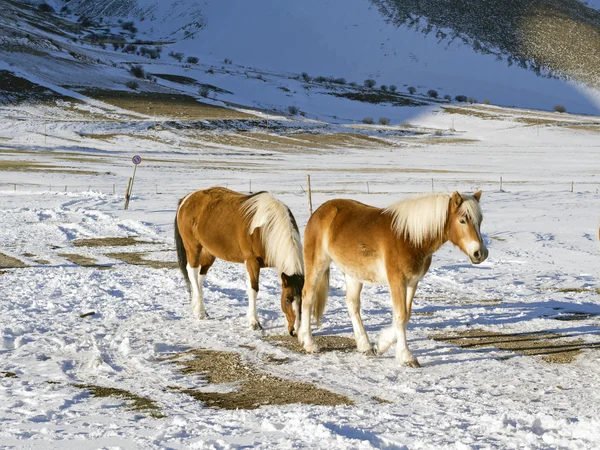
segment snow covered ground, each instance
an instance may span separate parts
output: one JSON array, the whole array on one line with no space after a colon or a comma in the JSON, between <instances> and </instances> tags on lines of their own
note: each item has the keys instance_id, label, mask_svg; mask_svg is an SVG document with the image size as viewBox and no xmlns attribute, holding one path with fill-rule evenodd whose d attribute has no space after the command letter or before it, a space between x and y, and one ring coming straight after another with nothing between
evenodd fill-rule
<instances>
[{"instance_id":1,"label":"snow covered ground","mask_svg":"<svg viewBox=\"0 0 600 450\"><path fill-rule=\"evenodd\" d=\"M434 134L410 141L398 136L389 138L389 146L285 151L210 143L195 148L182 130L147 130L144 120L130 124L43 120L4 109L0 126L0 162L50 163L75 172L0 171L0 252L24 261L29 267L0 273L0 370L17 376L0 378L0 445L4 448L301 448L600 448L599 351L586 349L570 364L551 364L539 358L491 348L466 349L429 338L434 333L478 329L507 333L553 331L597 347L600 321L594 315L577 321L554 320L562 312L600 313L598 225L600 206L596 117L559 116L577 125L533 125L515 120L535 113L478 107L494 119L424 110L410 122L426 129L438 128L461 142L436 141ZM269 189L290 206L303 230L308 218L305 174L311 173L315 208L329 198L346 197L381 206L417 192L436 190L483 191L484 233L490 256L484 264L473 267L459 250L447 245L435 255L432 268L420 285L409 329L409 345L424 367L418 370L397 366L393 350L378 358L356 353L299 354L266 341L246 326L245 272L242 266L218 261L206 278L206 307L211 319L201 322L193 318L181 274L174 269L129 265L106 255L111 252L144 251L153 259L173 261L172 223L178 198L190 191L221 184L240 191ZM207 388L201 376L185 376L166 357L193 347L233 351L261 369L284 378L307 381L353 399L355 406L329 407L298 405L232 411L212 409L169 387ZM284 333L276 273L263 270L258 305L265 336ZM331 295L320 334L353 337L345 305L343 274L333 269ZM364 322L372 341L391 320L388 287L367 286L362 293ZM87 384L124 389L158 402L163 419L128 410L119 399L95 398L75 384ZM75 238L123 237L132 235L147 243L126 247L74 247ZM132 169L132 153L142 154L130 210L122 211L122 192ZM82 254L114 267L109 270L77 266L60 254ZM121 125L139 134L101 139L86 138L94 129L104 134ZM265 363L266 355L289 359L282 365ZM498 189L502 175L504 192Z\"/></svg>"}]
</instances>

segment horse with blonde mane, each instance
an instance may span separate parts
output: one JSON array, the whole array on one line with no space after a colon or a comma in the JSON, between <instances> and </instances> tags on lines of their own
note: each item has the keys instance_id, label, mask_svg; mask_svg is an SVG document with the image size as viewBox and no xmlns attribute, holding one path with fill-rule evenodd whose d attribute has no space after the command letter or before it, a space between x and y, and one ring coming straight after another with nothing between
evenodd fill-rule
<instances>
[{"instance_id":1,"label":"horse with blonde mane","mask_svg":"<svg viewBox=\"0 0 600 450\"><path fill-rule=\"evenodd\" d=\"M288 207L267 192L246 195L221 187L215 187L191 193L180 200L175 219L175 239L179 264L190 292L193 314L200 319L206 319L203 295L203 282L209 269L217 258L236 263L244 263L247 271L247 293L250 301L247 316L250 327L255 330L262 329L256 310L256 300L259 288L259 274L262 267L275 267L280 276L282 289L281 306L287 320L288 333L293 336L298 331L302 289L304 282L304 268L300 235L294 218Z\"/></svg>"},{"instance_id":2,"label":"horse with blonde mane","mask_svg":"<svg viewBox=\"0 0 600 450\"><path fill-rule=\"evenodd\" d=\"M307 352L317 352L318 348L312 336L310 323L311 314L320 325L328 295L330 263L334 262L344 272L346 284L346 302L353 327L358 351L380 355L397 341L396 357L404 366L421 367L409 349L406 338L406 327L411 315L412 301L419 282L429 269L433 255L445 242L450 241L464 252L473 264L484 262L488 255L480 230L482 219L480 204L481 190L472 195L460 194L436 194L397 202L384 209L369 206L353 200L337 199L326 202L317 209L308 222L304 236L304 258L306 266L306 279L304 287L299 341ZM360 294L364 283L386 284L390 287L393 311L393 326L383 331L377 344L372 346L363 326L360 314Z\"/></svg>"}]
</instances>

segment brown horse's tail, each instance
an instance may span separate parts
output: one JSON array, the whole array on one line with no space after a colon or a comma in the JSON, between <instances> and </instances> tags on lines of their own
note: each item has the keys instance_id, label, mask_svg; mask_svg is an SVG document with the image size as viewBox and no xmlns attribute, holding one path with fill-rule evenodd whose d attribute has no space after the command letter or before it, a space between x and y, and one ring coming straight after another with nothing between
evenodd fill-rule
<instances>
[{"instance_id":1,"label":"brown horse's tail","mask_svg":"<svg viewBox=\"0 0 600 450\"><path fill-rule=\"evenodd\" d=\"M315 300L313 308L313 316L318 326L320 326L328 297L330 284L330 266L326 270L321 277L317 287L316 286Z\"/></svg>"},{"instance_id":2,"label":"brown horse's tail","mask_svg":"<svg viewBox=\"0 0 600 450\"><path fill-rule=\"evenodd\" d=\"M183 199L182 198L179 202L174 222L174 237L176 248L178 260L179 267L184 277L189 292L191 292L191 284L187 270L187 256L183 241L179 231L178 224L178 217L179 207Z\"/></svg>"}]
</instances>

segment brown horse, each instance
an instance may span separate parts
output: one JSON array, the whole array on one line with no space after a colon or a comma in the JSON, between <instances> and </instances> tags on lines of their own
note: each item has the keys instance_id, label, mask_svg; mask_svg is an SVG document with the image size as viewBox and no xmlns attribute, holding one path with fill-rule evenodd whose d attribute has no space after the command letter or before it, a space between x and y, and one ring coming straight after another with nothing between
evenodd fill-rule
<instances>
[{"instance_id":1,"label":"brown horse","mask_svg":"<svg viewBox=\"0 0 600 450\"><path fill-rule=\"evenodd\" d=\"M482 216L479 202L481 195L480 190L472 196L458 193L433 195L396 202L384 210L351 200L336 199L326 202L316 210L307 224L304 237L304 257L306 265L306 283L304 287L301 320L298 337L307 352L317 352L318 348L313 339L310 326L311 312L319 325L322 317L329 290L329 268L331 260L344 272L346 283L346 301L352 322L358 350L366 353L383 354L394 342L398 342L396 357L402 364L417 367L421 366L408 348L406 337L406 327L411 314L412 301L419 282L429 269L433 253L449 240L467 254L473 264L479 264L487 258L488 252L480 233ZM372 347L360 318L360 294L364 282L390 285L393 310L393 327L383 331L377 345Z\"/></svg>"},{"instance_id":2,"label":"brown horse","mask_svg":"<svg viewBox=\"0 0 600 450\"><path fill-rule=\"evenodd\" d=\"M247 291L249 299L248 321L253 330L261 329L256 309L256 300L259 288L259 272L262 267L275 267L280 274L282 286L281 305L287 320L288 332L293 335L298 331L302 289L304 282L304 269L300 234L293 215L287 206L265 191L248 196L222 187L215 187L191 193L180 200L175 220L175 236L179 265L191 294L192 311L200 320L207 317L204 306L202 285L208 271L216 258L245 264L248 276Z\"/></svg>"}]
</instances>

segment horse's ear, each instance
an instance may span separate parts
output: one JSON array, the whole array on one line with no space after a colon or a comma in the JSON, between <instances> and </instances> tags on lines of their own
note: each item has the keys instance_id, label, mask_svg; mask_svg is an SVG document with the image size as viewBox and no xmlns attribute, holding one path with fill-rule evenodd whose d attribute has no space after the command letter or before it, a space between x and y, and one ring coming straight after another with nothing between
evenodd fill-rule
<instances>
[{"instance_id":1,"label":"horse's ear","mask_svg":"<svg viewBox=\"0 0 600 450\"><path fill-rule=\"evenodd\" d=\"M482 193L482 191L480 190L478 191L477 192L473 194L473 196L479 203Z\"/></svg>"},{"instance_id":2,"label":"horse's ear","mask_svg":"<svg viewBox=\"0 0 600 450\"><path fill-rule=\"evenodd\" d=\"M290 277L286 275L286 274L282 272L281 275L282 283L282 287L288 287L290 284Z\"/></svg>"},{"instance_id":3,"label":"horse's ear","mask_svg":"<svg viewBox=\"0 0 600 450\"><path fill-rule=\"evenodd\" d=\"M459 208L461 205L463 201L462 197L458 191L455 191L452 195L451 199L451 203L455 208Z\"/></svg>"}]
</instances>

